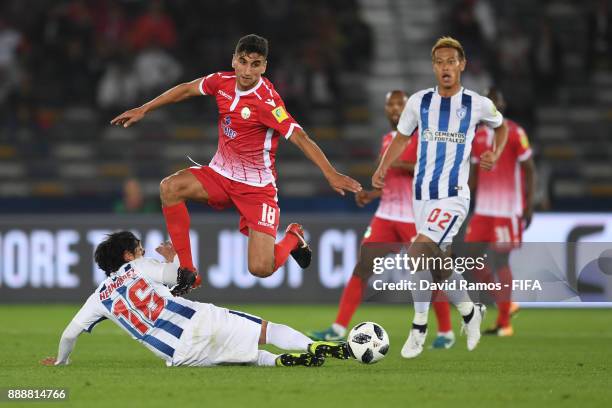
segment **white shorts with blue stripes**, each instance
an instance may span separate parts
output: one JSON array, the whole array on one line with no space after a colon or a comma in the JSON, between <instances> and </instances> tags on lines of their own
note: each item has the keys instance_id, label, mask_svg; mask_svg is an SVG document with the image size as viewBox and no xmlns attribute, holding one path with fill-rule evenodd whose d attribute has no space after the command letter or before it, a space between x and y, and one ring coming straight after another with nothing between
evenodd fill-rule
<instances>
[{"instance_id":1,"label":"white shorts with blue stripes","mask_svg":"<svg viewBox=\"0 0 612 408\"><path fill-rule=\"evenodd\" d=\"M192 318L192 324L186 328L181 337L181 344L177 349L172 360L168 365L209 366L224 364L253 364L257 361L258 347L262 320L258 317L246 313L223 308L210 304L202 304L202 306Z\"/></svg>"},{"instance_id":2,"label":"white shorts with blue stripes","mask_svg":"<svg viewBox=\"0 0 612 408\"><path fill-rule=\"evenodd\" d=\"M429 200L413 200L413 205L416 228L418 233L426 236L438 244L443 251L452 243L454 237L458 232L467 216L469 209L469 199L464 197L457 197Z\"/></svg>"}]
</instances>

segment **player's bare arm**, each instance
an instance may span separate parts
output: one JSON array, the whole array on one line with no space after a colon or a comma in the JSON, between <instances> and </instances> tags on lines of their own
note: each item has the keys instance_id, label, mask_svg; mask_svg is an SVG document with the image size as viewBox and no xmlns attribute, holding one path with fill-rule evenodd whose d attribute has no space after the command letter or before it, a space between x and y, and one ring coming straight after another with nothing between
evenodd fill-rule
<instances>
[{"instance_id":1,"label":"player's bare arm","mask_svg":"<svg viewBox=\"0 0 612 408\"><path fill-rule=\"evenodd\" d=\"M202 79L201 77L190 82L180 84L168 90L152 100L139 107L129 110L114 118L110 123L113 125L121 125L126 128L139 121L149 112L165 105L179 102L194 96L200 96L199 84Z\"/></svg>"},{"instance_id":2,"label":"player's bare arm","mask_svg":"<svg viewBox=\"0 0 612 408\"><path fill-rule=\"evenodd\" d=\"M355 200L358 207L363 207L371 202L376 199L382 197L382 190L378 189L371 190L362 190L355 194Z\"/></svg>"},{"instance_id":3,"label":"player's bare arm","mask_svg":"<svg viewBox=\"0 0 612 408\"><path fill-rule=\"evenodd\" d=\"M393 168L403 170L407 172L408 174L413 175L414 171L415 163L413 162L398 159L392 163L390 167L391 168Z\"/></svg>"},{"instance_id":4,"label":"player's bare arm","mask_svg":"<svg viewBox=\"0 0 612 408\"><path fill-rule=\"evenodd\" d=\"M384 188L384 179L386 174L392 163L394 163L405 149L409 141L410 136L407 136L398 131L396 136L383 156L379 165L372 178L372 186L379 189Z\"/></svg>"},{"instance_id":5,"label":"player's bare arm","mask_svg":"<svg viewBox=\"0 0 612 408\"><path fill-rule=\"evenodd\" d=\"M173 246L173 244L169 241L167 241L162 243L156 248L156 252L160 254L167 262L172 262L177 253Z\"/></svg>"},{"instance_id":6,"label":"player's bare arm","mask_svg":"<svg viewBox=\"0 0 612 408\"><path fill-rule=\"evenodd\" d=\"M508 127L504 120L501 125L494 129L494 147L493 151L485 151L480 157L480 165L484 170L490 171L493 167L501 155L506 144L507 140Z\"/></svg>"},{"instance_id":7,"label":"player's bare arm","mask_svg":"<svg viewBox=\"0 0 612 408\"><path fill-rule=\"evenodd\" d=\"M293 132L289 140L294 144L316 165L320 168L333 190L344 196L346 191L356 193L362 190L360 183L353 179L336 171L328 160L323 152L318 146L302 129L296 128Z\"/></svg>"},{"instance_id":8,"label":"player's bare arm","mask_svg":"<svg viewBox=\"0 0 612 408\"><path fill-rule=\"evenodd\" d=\"M536 169L534 161L532 157L531 157L526 160L521 162L521 168L523 169L524 173L526 188L525 196L526 206L524 210L523 217L524 222L525 220L525 229L528 228L531 222L534 210L534 196L536 184Z\"/></svg>"}]
</instances>

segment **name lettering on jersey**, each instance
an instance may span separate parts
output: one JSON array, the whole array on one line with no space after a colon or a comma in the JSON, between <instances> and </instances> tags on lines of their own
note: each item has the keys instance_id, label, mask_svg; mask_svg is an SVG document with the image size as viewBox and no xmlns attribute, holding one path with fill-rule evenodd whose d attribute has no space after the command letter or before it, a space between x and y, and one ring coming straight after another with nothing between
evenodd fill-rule
<instances>
[{"instance_id":1,"label":"name lettering on jersey","mask_svg":"<svg viewBox=\"0 0 612 408\"><path fill-rule=\"evenodd\" d=\"M461 144L465 144L466 138L466 134L461 132L433 131L429 129L424 129L422 136L426 141L431 142L447 142Z\"/></svg>"},{"instance_id":2,"label":"name lettering on jersey","mask_svg":"<svg viewBox=\"0 0 612 408\"><path fill-rule=\"evenodd\" d=\"M271 111L278 123L282 123L284 120L288 119L288 116L282 105Z\"/></svg>"},{"instance_id":3,"label":"name lettering on jersey","mask_svg":"<svg viewBox=\"0 0 612 408\"><path fill-rule=\"evenodd\" d=\"M233 100L233 97L226 93L222 90L218 90L218 94L219 94L225 98L229 100Z\"/></svg>"},{"instance_id":4,"label":"name lettering on jersey","mask_svg":"<svg viewBox=\"0 0 612 408\"><path fill-rule=\"evenodd\" d=\"M273 99L268 99L264 102L266 103L272 106L272 107L276 107L276 105Z\"/></svg>"},{"instance_id":5,"label":"name lettering on jersey","mask_svg":"<svg viewBox=\"0 0 612 408\"><path fill-rule=\"evenodd\" d=\"M233 139L237 136L237 132L230 127L231 123L231 117L226 115L222 124L222 129L224 134L231 139Z\"/></svg>"},{"instance_id":6,"label":"name lettering on jersey","mask_svg":"<svg viewBox=\"0 0 612 408\"><path fill-rule=\"evenodd\" d=\"M101 291L99 296L101 301L109 298L112 293L118 288L122 286L127 279L135 279L137 276L133 268L131 268L122 275L119 276L111 282L105 286L105 290Z\"/></svg>"},{"instance_id":7,"label":"name lettering on jersey","mask_svg":"<svg viewBox=\"0 0 612 408\"><path fill-rule=\"evenodd\" d=\"M251 113L250 109L248 107L244 107L241 111L241 117L246 120L250 117Z\"/></svg>"},{"instance_id":8,"label":"name lettering on jersey","mask_svg":"<svg viewBox=\"0 0 612 408\"><path fill-rule=\"evenodd\" d=\"M456 113L458 118L461 120L464 118L467 112L467 107L462 105L461 107L457 109Z\"/></svg>"}]
</instances>

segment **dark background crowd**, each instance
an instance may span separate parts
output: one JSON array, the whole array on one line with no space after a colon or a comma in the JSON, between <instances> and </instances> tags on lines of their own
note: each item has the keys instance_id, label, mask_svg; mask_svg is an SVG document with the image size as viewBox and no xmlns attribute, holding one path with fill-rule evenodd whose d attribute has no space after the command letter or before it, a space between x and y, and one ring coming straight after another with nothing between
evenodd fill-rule
<instances>
[{"instance_id":1,"label":"dark background crowd","mask_svg":"<svg viewBox=\"0 0 612 408\"><path fill-rule=\"evenodd\" d=\"M230 70L231 55L238 37L253 31L270 39L270 51L267 75L274 83L292 113L309 130L340 169L366 182L377 153L378 138L385 130L374 123L368 85L378 80L372 66L385 42L375 40L377 27L368 16L402 0L381 3L346 0L161 1L107 0L24 1L10 0L0 2L0 206L3 212L36 211L43 206L48 211L130 211L129 206L116 204L135 182L145 202L154 203L159 180L170 172L188 165L186 154L206 163L216 147L215 110L211 101L196 101L165 109L130 131L122 132L109 128L108 121L123 110L137 106L175 84L221 70ZM482 0L435 1L441 23L431 35L450 34L462 41L469 59L464 81L466 86L481 91L492 84L502 88L508 102L508 114L527 128L535 148L541 174L540 209L553 210L610 209L612 202L611 166L612 146L609 141L612 100L612 23L609 0L573 3L561 0L497 2ZM357 210L353 204L334 196L320 176L305 170L310 165L294 151L283 147L279 153L280 190L285 210ZM349 137L360 128L372 134L366 146ZM134 206L149 210L157 205Z\"/></svg>"}]
</instances>

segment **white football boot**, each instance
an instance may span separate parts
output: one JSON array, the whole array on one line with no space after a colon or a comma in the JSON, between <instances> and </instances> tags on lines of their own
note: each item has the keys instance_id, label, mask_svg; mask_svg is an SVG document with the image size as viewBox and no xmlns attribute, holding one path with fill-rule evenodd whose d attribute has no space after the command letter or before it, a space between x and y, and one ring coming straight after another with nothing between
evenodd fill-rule
<instances>
[{"instance_id":1,"label":"white football boot","mask_svg":"<svg viewBox=\"0 0 612 408\"><path fill-rule=\"evenodd\" d=\"M468 351L474 350L478 344L481 337L481 329L480 327L485 315L486 311L486 306L480 303L474 303L474 313L471 319L468 323L462 322L462 333L465 333L467 338L467 347Z\"/></svg>"},{"instance_id":2,"label":"white football boot","mask_svg":"<svg viewBox=\"0 0 612 408\"><path fill-rule=\"evenodd\" d=\"M427 332L421 332L417 329L411 329L409 336L401 350L401 357L409 359L414 358L418 356L423 350L423 349L427 334Z\"/></svg>"}]
</instances>

